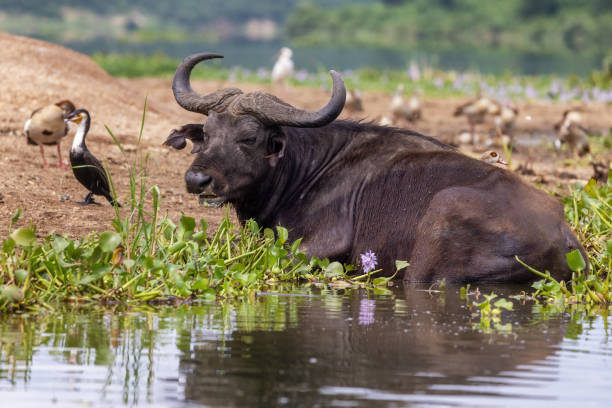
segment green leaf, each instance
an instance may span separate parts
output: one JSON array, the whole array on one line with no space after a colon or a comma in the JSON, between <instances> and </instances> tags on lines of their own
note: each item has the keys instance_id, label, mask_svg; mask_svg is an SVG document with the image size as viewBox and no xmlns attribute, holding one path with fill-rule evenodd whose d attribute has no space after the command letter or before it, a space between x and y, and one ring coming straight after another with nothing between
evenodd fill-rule
<instances>
[{"instance_id":1,"label":"green leaf","mask_svg":"<svg viewBox=\"0 0 612 408\"><path fill-rule=\"evenodd\" d=\"M567 263L572 271L577 272L584 270L586 268L586 264L579 250L575 250L566 254Z\"/></svg>"},{"instance_id":2,"label":"green leaf","mask_svg":"<svg viewBox=\"0 0 612 408\"><path fill-rule=\"evenodd\" d=\"M13 224L19 220L23 213L22 209L20 207L16 212L11 219L11 224Z\"/></svg>"},{"instance_id":3,"label":"green leaf","mask_svg":"<svg viewBox=\"0 0 612 408\"><path fill-rule=\"evenodd\" d=\"M130 269L134 266L136 262L132 259L124 259L123 262L124 266L129 269Z\"/></svg>"},{"instance_id":4,"label":"green leaf","mask_svg":"<svg viewBox=\"0 0 612 408\"><path fill-rule=\"evenodd\" d=\"M344 276L344 270L343 265L339 262L331 262L324 270L324 274L326 278L336 278Z\"/></svg>"},{"instance_id":5,"label":"green leaf","mask_svg":"<svg viewBox=\"0 0 612 408\"><path fill-rule=\"evenodd\" d=\"M79 284L84 285L88 283L92 282L101 278L105 275L111 271L111 266L105 265L103 266L98 266L93 269L92 273L89 274L81 278L78 282Z\"/></svg>"},{"instance_id":6,"label":"green leaf","mask_svg":"<svg viewBox=\"0 0 612 408\"><path fill-rule=\"evenodd\" d=\"M256 221L251 219L251 220L248 221L248 228L251 233L255 234L259 232L259 227Z\"/></svg>"},{"instance_id":7,"label":"green leaf","mask_svg":"<svg viewBox=\"0 0 612 408\"><path fill-rule=\"evenodd\" d=\"M121 243L121 237L118 233L110 231L105 231L100 235L99 240L100 248L105 252L110 252L114 251L116 247Z\"/></svg>"},{"instance_id":8,"label":"green leaf","mask_svg":"<svg viewBox=\"0 0 612 408\"><path fill-rule=\"evenodd\" d=\"M28 271L23 269L18 269L14 271L15 275L15 276L20 283L23 283L26 279L28 275Z\"/></svg>"},{"instance_id":9,"label":"green leaf","mask_svg":"<svg viewBox=\"0 0 612 408\"><path fill-rule=\"evenodd\" d=\"M179 251L185 247L186 245L187 244L183 241L179 241L168 248L168 254L170 255L175 253Z\"/></svg>"},{"instance_id":10,"label":"green leaf","mask_svg":"<svg viewBox=\"0 0 612 408\"><path fill-rule=\"evenodd\" d=\"M159 187L156 185L155 185L151 187L151 192L153 197L154 205L154 206L159 203L159 199L161 195L160 192Z\"/></svg>"},{"instance_id":11,"label":"green leaf","mask_svg":"<svg viewBox=\"0 0 612 408\"><path fill-rule=\"evenodd\" d=\"M282 248L280 248L275 246L270 248L269 253L271 255L276 259L279 259L285 257L288 253L288 251Z\"/></svg>"},{"instance_id":12,"label":"green leaf","mask_svg":"<svg viewBox=\"0 0 612 408\"><path fill-rule=\"evenodd\" d=\"M287 241L288 237L288 231L286 228L279 226L276 227L278 236L278 240L283 244Z\"/></svg>"},{"instance_id":13,"label":"green leaf","mask_svg":"<svg viewBox=\"0 0 612 408\"><path fill-rule=\"evenodd\" d=\"M192 290L204 290L208 288L208 279L203 279L200 279L197 281L192 285L191 286Z\"/></svg>"},{"instance_id":14,"label":"green leaf","mask_svg":"<svg viewBox=\"0 0 612 408\"><path fill-rule=\"evenodd\" d=\"M264 234L265 238L274 240L273 239L275 238L273 230L269 228L265 228L264 230Z\"/></svg>"},{"instance_id":15,"label":"green leaf","mask_svg":"<svg viewBox=\"0 0 612 408\"><path fill-rule=\"evenodd\" d=\"M5 254L11 254L15 246L15 242L12 238L8 237L7 239L3 241L2 249Z\"/></svg>"},{"instance_id":16,"label":"green leaf","mask_svg":"<svg viewBox=\"0 0 612 408\"><path fill-rule=\"evenodd\" d=\"M379 277L372 280L372 284L375 286L386 286L387 284L391 279L390 277Z\"/></svg>"},{"instance_id":17,"label":"green leaf","mask_svg":"<svg viewBox=\"0 0 612 408\"><path fill-rule=\"evenodd\" d=\"M204 290L201 296L203 299L212 301L216 300L216 294L215 290L211 288L208 288Z\"/></svg>"},{"instance_id":18,"label":"green leaf","mask_svg":"<svg viewBox=\"0 0 612 408\"><path fill-rule=\"evenodd\" d=\"M146 257L144 260L143 265L145 269L152 271L152 272L163 268L164 266L163 262L161 260L154 258L150 257Z\"/></svg>"},{"instance_id":19,"label":"green leaf","mask_svg":"<svg viewBox=\"0 0 612 408\"><path fill-rule=\"evenodd\" d=\"M204 219L200 219L200 230L204 232L205 234L207 231L208 225L206 221Z\"/></svg>"},{"instance_id":20,"label":"green leaf","mask_svg":"<svg viewBox=\"0 0 612 408\"><path fill-rule=\"evenodd\" d=\"M13 285L2 286L0 290L0 299L5 300L9 302L14 302L16 303L22 301L24 298L23 291L22 293L21 289Z\"/></svg>"},{"instance_id":21,"label":"green leaf","mask_svg":"<svg viewBox=\"0 0 612 408\"><path fill-rule=\"evenodd\" d=\"M512 302L502 298L502 299L497 300L494 304L495 307L498 308L502 308L506 310L512 310L513 308L513 304Z\"/></svg>"},{"instance_id":22,"label":"green leaf","mask_svg":"<svg viewBox=\"0 0 612 408\"><path fill-rule=\"evenodd\" d=\"M612 255L612 240L608 240L606 243L607 252Z\"/></svg>"},{"instance_id":23,"label":"green leaf","mask_svg":"<svg viewBox=\"0 0 612 408\"><path fill-rule=\"evenodd\" d=\"M193 234L191 237L192 240L201 240L205 238L206 238L206 231L200 231L198 232Z\"/></svg>"},{"instance_id":24,"label":"green leaf","mask_svg":"<svg viewBox=\"0 0 612 408\"><path fill-rule=\"evenodd\" d=\"M179 221L178 232L178 236L180 240L188 240L194 232L196 224L195 218L189 217L182 215Z\"/></svg>"},{"instance_id":25,"label":"green leaf","mask_svg":"<svg viewBox=\"0 0 612 408\"><path fill-rule=\"evenodd\" d=\"M299 238L292 243L291 248L291 253L295 255L298 251L302 241L302 238Z\"/></svg>"},{"instance_id":26,"label":"green leaf","mask_svg":"<svg viewBox=\"0 0 612 408\"><path fill-rule=\"evenodd\" d=\"M395 261L396 271L400 271L401 270L408 267L410 264L406 261L401 260L397 260Z\"/></svg>"},{"instance_id":27,"label":"green leaf","mask_svg":"<svg viewBox=\"0 0 612 408\"><path fill-rule=\"evenodd\" d=\"M466 299L469 294L469 289L470 291L471 284L468 283L465 287L461 287L460 290L460 298L462 299Z\"/></svg>"},{"instance_id":28,"label":"green leaf","mask_svg":"<svg viewBox=\"0 0 612 408\"><path fill-rule=\"evenodd\" d=\"M59 254L60 253L66 249L70 243L68 240L61 236L57 235L53 239L52 245L55 252Z\"/></svg>"},{"instance_id":29,"label":"green leaf","mask_svg":"<svg viewBox=\"0 0 612 408\"><path fill-rule=\"evenodd\" d=\"M584 188L586 193L591 197L593 198L597 198L597 183L595 179L591 178L587 183Z\"/></svg>"},{"instance_id":30,"label":"green leaf","mask_svg":"<svg viewBox=\"0 0 612 408\"><path fill-rule=\"evenodd\" d=\"M58 254L58 258L60 266L61 266L64 268L68 268L79 265L76 263L70 263L65 260L63 254Z\"/></svg>"},{"instance_id":31,"label":"green leaf","mask_svg":"<svg viewBox=\"0 0 612 408\"><path fill-rule=\"evenodd\" d=\"M376 287L372 288L372 293L379 296L389 296L393 294L393 292L386 288L378 286L379 287Z\"/></svg>"},{"instance_id":32,"label":"green leaf","mask_svg":"<svg viewBox=\"0 0 612 408\"><path fill-rule=\"evenodd\" d=\"M11 236L18 245L26 247L27 246L31 246L36 240L35 232L30 229L26 228L19 228L12 233Z\"/></svg>"}]
</instances>

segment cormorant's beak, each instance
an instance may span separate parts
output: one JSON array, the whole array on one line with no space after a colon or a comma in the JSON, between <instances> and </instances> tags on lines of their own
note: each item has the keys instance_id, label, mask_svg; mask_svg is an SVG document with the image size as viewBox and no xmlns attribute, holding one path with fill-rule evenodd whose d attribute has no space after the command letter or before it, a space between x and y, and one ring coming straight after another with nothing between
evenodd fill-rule
<instances>
[{"instance_id":1,"label":"cormorant's beak","mask_svg":"<svg viewBox=\"0 0 612 408\"><path fill-rule=\"evenodd\" d=\"M67 119L68 121L76 124L80 124L82 120L82 115L78 114L78 115L72 117L68 117Z\"/></svg>"}]
</instances>

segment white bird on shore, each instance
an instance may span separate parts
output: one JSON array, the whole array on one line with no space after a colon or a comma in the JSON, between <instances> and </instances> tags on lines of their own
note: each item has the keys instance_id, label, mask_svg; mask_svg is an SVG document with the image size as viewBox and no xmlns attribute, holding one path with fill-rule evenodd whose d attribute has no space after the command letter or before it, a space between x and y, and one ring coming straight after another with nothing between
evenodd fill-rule
<instances>
[{"instance_id":1,"label":"white bird on shore","mask_svg":"<svg viewBox=\"0 0 612 408\"><path fill-rule=\"evenodd\" d=\"M386 116L382 116L379 121L379 125L382 126L393 126L393 122L390 118Z\"/></svg>"},{"instance_id":2,"label":"white bird on shore","mask_svg":"<svg viewBox=\"0 0 612 408\"><path fill-rule=\"evenodd\" d=\"M421 102L419 97L423 95L423 91L419 88L414 92L412 94L408 101L407 108L409 119L413 121L416 120L421 119Z\"/></svg>"},{"instance_id":3,"label":"white bird on shore","mask_svg":"<svg viewBox=\"0 0 612 408\"><path fill-rule=\"evenodd\" d=\"M403 120L412 122L421 118L421 104L417 94L413 92L407 104L404 102L403 95L404 88L403 84L399 84L390 104L390 109L393 121L396 122Z\"/></svg>"},{"instance_id":4,"label":"white bird on shore","mask_svg":"<svg viewBox=\"0 0 612 408\"><path fill-rule=\"evenodd\" d=\"M390 109L392 113L395 110L399 109L403 106L404 102L403 98L404 86L403 84L398 84L397 88L391 100Z\"/></svg>"},{"instance_id":5,"label":"white bird on shore","mask_svg":"<svg viewBox=\"0 0 612 408\"><path fill-rule=\"evenodd\" d=\"M567 143L572 152L582 156L590 152L589 139L588 140L589 130L582 126L582 116L579 111L570 109L565 111L561 120L561 121L554 125L558 138L555 142L555 147L560 147L562 143Z\"/></svg>"},{"instance_id":6,"label":"white bird on shore","mask_svg":"<svg viewBox=\"0 0 612 408\"><path fill-rule=\"evenodd\" d=\"M454 116L458 116L462 115L466 116L470 127L470 133L474 134L476 125L484 123L486 116L494 113L495 109L495 104L491 99L484 96L478 96L478 97L467 102L459 106L455 109Z\"/></svg>"},{"instance_id":7,"label":"white bird on shore","mask_svg":"<svg viewBox=\"0 0 612 408\"><path fill-rule=\"evenodd\" d=\"M511 133L514 127L516 119L518 115L518 109L514 105L507 103L497 103L497 108L493 116L494 123L497 129L499 129L503 134L507 134Z\"/></svg>"},{"instance_id":8,"label":"white bird on shore","mask_svg":"<svg viewBox=\"0 0 612 408\"><path fill-rule=\"evenodd\" d=\"M361 93L358 89L352 90L347 88L346 95L346 100L344 108L346 111L355 112L363 112L363 106L362 102Z\"/></svg>"},{"instance_id":9,"label":"white bird on shore","mask_svg":"<svg viewBox=\"0 0 612 408\"><path fill-rule=\"evenodd\" d=\"M291 49L287 47L282 47L279 53L278 58L273 68L271 75L272 82L275 84L278 84L286 81L292 76L294 68L294 64L291 58L293 54Z\"/></svg>"}]
</instances>

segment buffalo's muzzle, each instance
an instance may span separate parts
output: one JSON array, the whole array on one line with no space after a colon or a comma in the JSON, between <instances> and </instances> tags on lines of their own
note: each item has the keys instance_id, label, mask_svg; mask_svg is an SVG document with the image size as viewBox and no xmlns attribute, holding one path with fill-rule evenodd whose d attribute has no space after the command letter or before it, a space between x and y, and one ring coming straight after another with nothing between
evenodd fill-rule
<instances>
[{"instance_id":1,"label":"buffalo's muzzle","mask_svg":"<svg viewBox=\"0 0 612 408\"><path fill-rule=\"evenodd\" d=\"M194 194L199 194L203 193L210 184L212 180L211 177L200 172L187 171L185 175L185 179L188 192Z\"/></svg>"}]
</instances>

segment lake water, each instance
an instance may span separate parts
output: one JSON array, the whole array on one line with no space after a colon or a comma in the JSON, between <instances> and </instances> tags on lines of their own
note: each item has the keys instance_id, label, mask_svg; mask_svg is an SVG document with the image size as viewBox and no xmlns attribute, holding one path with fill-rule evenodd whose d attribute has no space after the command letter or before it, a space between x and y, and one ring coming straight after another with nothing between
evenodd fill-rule
<instances>
[{"instance_id":1,"label":"lake water","mask_svg":"<svg viewBox=\"0 0 612 408\"><path fill-rule=\"evenodd\" d=\"M499 326L488 326L459 295L459 287L449 287L442 293L428 293L425 287L399 286L379 295L361 290L300 289L291 295L264 295L241 303L211 303L189 306L68 306L61 312L5 316L0 322L0 405L4 407L112 407L135 406L152 407L301 406L306 407L495 406L554 407L565 406L608 406L612 392L612 351L606 317L587 317L579 313L561 312L512 299L514 311L503 312ZM519 293L521 288L481 287L481 293Z\"/></svg>"},{"instance_id":2,"label":"lake water","mask_svg":"<svg viewBox=\"0 0 612 408\"><path fill-rule=\"evenodd\" d=\"M366 67L373 67L381 69L407 69L412 60L424 66L431 66L447 70L470 71L498 74L509 72L516 74L549 74L566 75L571 74L586 75L596 69L601 69L604 54L600 52L582 53L578 52L552 53L542 50L538 52L523 52L493 48L480 49L472 48L442 50L419 48L408 50L359 47L293 47L296 68L311 71L335 69L341 71ZM239 66L250 69L271 68L283 43L279 41L253 42L236 40L220 43L165 43L133 44L107 39L97 39L92 41L65 43L71 48L89 54L96 52L111 52L152 54L158 52L177 58L182 58L193 53L206 51L220 53L226 57L220 64L228 67Z\"/></svg>"}]
</instances>

